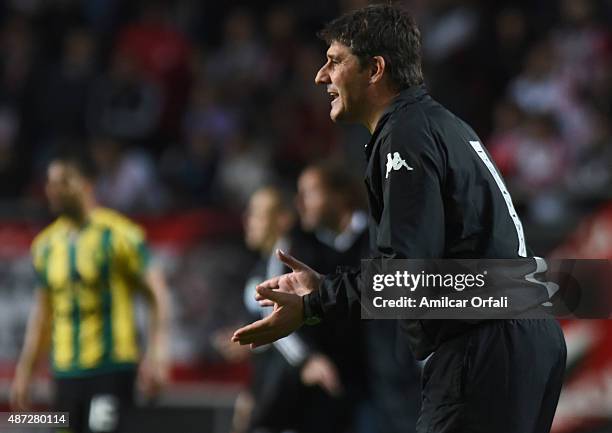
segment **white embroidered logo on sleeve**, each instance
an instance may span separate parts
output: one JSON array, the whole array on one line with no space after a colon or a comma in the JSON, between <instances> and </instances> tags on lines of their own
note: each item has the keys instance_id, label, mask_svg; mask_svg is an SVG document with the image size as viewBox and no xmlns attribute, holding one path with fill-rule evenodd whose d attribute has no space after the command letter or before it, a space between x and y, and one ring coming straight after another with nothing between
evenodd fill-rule
<instances>
[{"instance_id":1,"label":"white embroidered logo on sleeve","mask_svg":"<svg viewBox=\"0 0 612 433\"><path fill-rule=\"evenodd\" d=\"M392 157L391 153L387 153L386 174L386 178L388 178L391 171L397 171L404 167L409 171L411 171L414 169L408 165L407 162L400 157L399 152L394 152Z\"/></svg>"}]
</instances>

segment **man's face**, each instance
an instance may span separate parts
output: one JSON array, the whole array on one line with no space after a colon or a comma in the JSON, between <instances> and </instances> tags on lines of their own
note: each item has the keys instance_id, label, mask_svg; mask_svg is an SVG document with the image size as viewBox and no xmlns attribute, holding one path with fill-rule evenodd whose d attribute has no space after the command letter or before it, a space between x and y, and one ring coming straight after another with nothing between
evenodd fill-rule
<instances>
[{"instance_id":1,"label":"man's face","mask_svg":"<svg viewBox=\"0 0 612 433\"><path fill-rule=\"evenodd\" d=\"M323 182L321 175L315 170L307 170L298 178L298 197L297 206L302 226L305 230L314 230L329 225L333 208L332 198Z\"/></svg>"},{"instance_id":2,"label":"man's face","mask_svg":"<svg viewBox=\"0 0 612 433\"><path fill-rule=\"evenodd\" d=\"M78 214L82 208L85 191L87 187L85 179L72 167L60 162L55 162L49 165L47 173L46 193L50 208L53 213L60 215L66 215L70 216Z\"/></svg>"},{"instance_id":3,"label":"man's face","mask_svg":"<svg viewBox=\"0 0 612 433\"><path fill-rule=\"evenodd\" d=\"M273 246L277 239L279 231L276 214L278 210L278 198L268 190L259 190L250 199L245 218L245 242L250 249L258 251L262 251L269 247Z\"/></svg>"},{"instance_id":4,"label":"man's face","mask_svg":"<svg viewBox=\"0 0 612 433\"><path fill-rule=\"evenodd\" d=\"M368 68L361 67L358 57L351 52L350 48L334 40L327 51L327 61L318 72L315 78L315 84L326 85L331 101L330 117L335 122L340 121L360 122L367 107L366 92L370 78Z\"/></svg>"}]
</instances>

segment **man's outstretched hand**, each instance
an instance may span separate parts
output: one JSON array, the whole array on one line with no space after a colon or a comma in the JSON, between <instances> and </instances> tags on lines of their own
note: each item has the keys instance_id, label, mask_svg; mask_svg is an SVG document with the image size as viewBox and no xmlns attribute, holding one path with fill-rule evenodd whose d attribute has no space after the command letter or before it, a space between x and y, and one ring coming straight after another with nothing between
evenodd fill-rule
<instances>
[{"instance_id":1,"label":"man's outstretched hand","mask_svg":"<svg viewBox=\"0 0 612 433\"><path fill-rule=\"evenodd\" d=\"M257 288L265 288L302 296L318 289L324 276L321 275L305 264L292 256L278 249L276 252L278 259L288 267L292 269L292 272L267 280L258 285ZM262 296L258 292L255 299L259 301L261 306L272 306L273 302Z\"/></svg>"},{"instance_id":2,"label":"man's outstretched hand","mask_svg":"<svg viewBox=\"0 0 612 433\"><path fill-rule=\"evenodd\" d=\"M232 341L240 343L241 345L250 344L252 348L271 343L285 336L298 329L303 324L303 308L301 296L272 290L262 287L256 289L261 298L274 302L274 311L268 316L251 324L237 330L232 337Z\"/></svg>"},{"instance_id":3,"label":"man's outstretched hand","mask_svg":"<svg viewBox=\"0 0 612 433\"><path fill-rule=\"evenodd\" d=\"M271 343L297 330L304 322L302 296L318 289L322 279L321 275L303 263L279 250L276 254L280 260L292 269L291 273L270 279L257 286L256 291L256 298L262 306L274 306L273 312L268 316L236 331L231 340L242 345L250 344L252 348Z\"/></svg>"}]
</instances>

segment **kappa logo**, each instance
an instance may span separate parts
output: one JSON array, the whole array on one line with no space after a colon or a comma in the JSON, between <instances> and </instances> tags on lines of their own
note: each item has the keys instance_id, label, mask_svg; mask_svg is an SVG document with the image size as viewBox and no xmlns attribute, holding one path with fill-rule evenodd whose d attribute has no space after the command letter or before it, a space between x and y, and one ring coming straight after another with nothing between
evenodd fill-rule
<instances>
[{"instance_id":1,"label":"kappa logo","mask_svg":"<svg viewBox=\"0 0 612 433\"><path fill-rule=\"evenodd\" d=\"M401 159L399 152L394 152L392 157L391 153L387 153L386 174L386 178L388 178L391 171L397 171L404 167L409 171L411 171L414 169L408 165L405 160Z\"/></svg>"}]
</instances>

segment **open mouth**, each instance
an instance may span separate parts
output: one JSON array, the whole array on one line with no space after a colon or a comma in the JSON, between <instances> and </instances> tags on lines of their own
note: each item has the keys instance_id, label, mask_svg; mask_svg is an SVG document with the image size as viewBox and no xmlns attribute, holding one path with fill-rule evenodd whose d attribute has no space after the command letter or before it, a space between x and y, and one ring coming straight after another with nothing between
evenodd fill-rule
<instances>
[{"instance_id":1,"label":"open mouth","mask_svg":"<svg viewBox=\"0 0 612 433\"><path fill-rule=\"evenodd\" d=\"M339 95L338 93L330 91L328 91L328 94L332 103L337 99L338 99Z\"/></svg>"}]
</instances>

